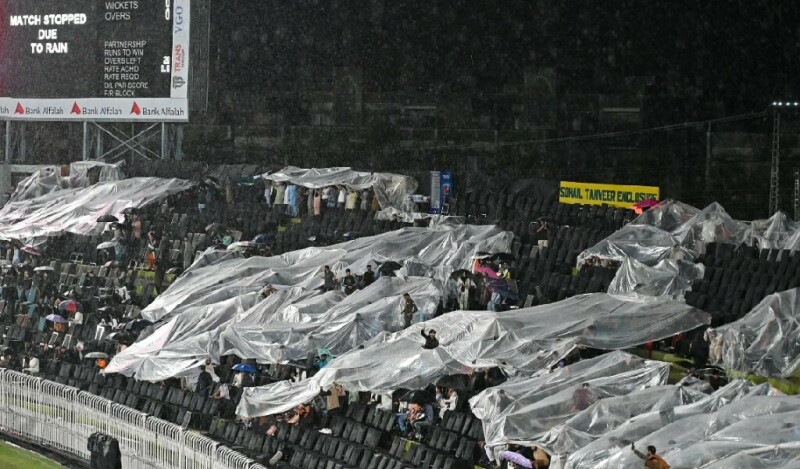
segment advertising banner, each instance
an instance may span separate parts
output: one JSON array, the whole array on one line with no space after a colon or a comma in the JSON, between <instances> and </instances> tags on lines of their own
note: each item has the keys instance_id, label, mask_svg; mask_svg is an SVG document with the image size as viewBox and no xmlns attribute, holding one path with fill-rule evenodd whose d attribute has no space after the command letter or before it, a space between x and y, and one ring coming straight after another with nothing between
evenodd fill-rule
<instances>
[{"instance_id":1,"label":"advertising banner","mask_svg":"<svg viewBox=\"0 0 800 469\"><path fill-rule=\"evenodd\" d=\"M440 213L445 214L450 214L450 206L453 190L453 182L452 173L448 171L441 172L440 183L441 205L441 209Z\"/></svg>"},{"instance_id":2,"label":"advertising banner","mask_svg":"<svg viewBox=\"0 0 800 469\"><path fill-rule=\"evenodd\" d=\"M437 171L430 171L430 185L431 191L430 189L431 197L430 195L429 213L434 214L439 214L441 211L441 205L442 201L441 194L441 172Z\"/></svg>"},{"instance_id":3,"label":"advertising banner","mask_svg":"<svg viewBox=\"0 0 800 469\"><path fill-rule=\"evenodd\" d=\"M648 186L603 184L561 181L559 191L559 202L569 204L579 204L600 205L605 204L616 207L630 208L635 204L644 200L651 199L660 200L660 187Z\"/></svg>"}]
</instances>

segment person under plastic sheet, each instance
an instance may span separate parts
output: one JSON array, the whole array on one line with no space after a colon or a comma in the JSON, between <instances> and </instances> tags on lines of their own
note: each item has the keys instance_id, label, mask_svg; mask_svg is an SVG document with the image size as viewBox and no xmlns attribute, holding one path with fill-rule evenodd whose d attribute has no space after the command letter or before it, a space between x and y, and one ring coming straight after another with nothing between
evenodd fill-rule
<instances>
[{"instance_id":1,"label":"person under plastic sheet","mask_svg":"<svg viewBox=\"0 0 800 469\"><path fill-rule=\"evenodd\" d=\"M572 397L573 405L570 411L574 413L584 410L591 406L597 399L597 398L592 391L588 383L583 383L579 388L575 390Z\"/></svg>"},{"instance_id":2,"label":"person under plastic sheet","mask_svg":"<svg viewBox=\"0 0 800 469\"><path fill-rule=\"evenodd\" d=\"M670 465L660 456L656 452L656 447L652 445L648 445L646 454L643 454L635 448L635 444L631 443L631 449L639 458L644 460L644 467L647 469L670 469Z\"/></svg>"}]
</instances>

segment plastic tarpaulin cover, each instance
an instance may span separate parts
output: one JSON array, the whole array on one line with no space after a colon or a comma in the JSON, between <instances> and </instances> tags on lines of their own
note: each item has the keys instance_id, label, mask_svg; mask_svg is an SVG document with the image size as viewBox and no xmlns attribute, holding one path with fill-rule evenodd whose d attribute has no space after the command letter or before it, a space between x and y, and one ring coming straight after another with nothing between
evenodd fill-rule
<instances>
[{"instance_id":1,"label":"plastic tarpaulin cover","mask_svg":"<svg viewBox=\"0 0 800 469\"><path fill-rule=\"evenodd\" d=\"M122 219L123 210L130 207L141 207L168 196L191 188L191 183L186 180L153 178L134 178L116 181L102 182L86 188L60 190L32 199L8 203L0 211L0 239L32 239L58 236L65 233L84 235L100 230L103 224L97 222L97 218L105 214L110 214Z\"/></svg>"},{"instance_id":2,"label":"plastic tarpaulin cover","mask_svg":"<svg viewBox=\"0 0 800 469\"><path fill-rule=\"evenodd\" d=\"M418 186L417 180L409 176L389 173L379 173L359 172L347 167L317 168L307 169L288 166L276 172L262 175L264 179L276 182L286 182L308 188L317 189L335 185L342 185L359 190L372 188L377 199L382 209L401 209L406 200L407 196L414 193Z\"/></svg>"},{"instance_id":3,"label":"plastic tarpaulin cover","mask_svg":"<svg viewBox=\"0 0 800 469\"><path fill-rule=\"evenodd\" d=\"M413 327L394 334L377 336L362 349L353 350L333 360L310 380L295 385L295 397L274 407L271 385L246 390L239 408L241 415L256 416L281 412L303 402L303 398L322 387L327 388L336 382L348 389L366 391L388 391L400 388L422 387L444 376L455 373L467 373L474 369L499 366L509 371L530 374L555 363L578 345L602 349L620 349L671 336L679 332L693 329L711 321L708 314L680 302L662 298L622 297L599 293L573 297L556 303L500 313L465 311L452 312L426 322L427 327L436 330L440 345L436 350L424 350L419 327Z\"/></svg>"},{"instance_id":4,"label":"plastic tarpaulin cover","mask_svg":"<svg viewBox=\"0 0 800 469\"><path fill-rule=\"evenodd\" d=\"M113 358L106 370L153 381L194 372L193 367L209 356L216 360L222 354L232 353L264 363L285 363L291 360L305 359L307 353L318 348L327 348L339 355L386 332L402 328L402 294L409 292L420 310L418 317L432 316L443 294L442 281L453 271L468 266L472 255L479 251L507 252L512 235L490 226L460 226L436 228L408 228L323 248L308 248L279 256L245 258L233 251L207 251L141 314L145 319L173 324L165 333L159 328L149 338L165 336L156 350L146 340L135 343ZM368 263L374 266L387 261L395 261L406 265L401 269L412 275L407 277L384 276L368 287L346 296L341 291L321 292L323 267L327 265L341 278L347 267L357 273L364 272ZM194 324L190 330L173 326L193 323L201 312L210 321ZM269 285L279 290L264 299L258 295ZM177 364L170 368L160 365L167 356ZM257 302L244 301L257 296Z\"/></svg>"},{"instance_id":5,"label":"plastic tarpaulin cover","mask_svg":"<svg viewBox=\"0 0 800 469\"><path fill-rule=\"evenodd\" d=\"M726 464L747 456L750 452L782 445L795 445L800 442L800 398L758 395L764 388L756 388L754 392L710 411L704 408L705 400L675 408L671 411L654 412L634 417L616 429L571 455L563 466L570 469L604 467L627 468L637 468L642 466L642 461L630 449L631 442L642 450L648 445L656 445L659 454L673 467L752 467ZM793 452L780 453L776 451L777 458L774 462L777 467L793 458Z\"/></svg>"},{"instance_id":6,"label":"plastic tarpaulin cover","mask_svg":"<svg viewBox=\"0 0 800 469\"><path fill-rule=\"evenodd\" d=\"M513 380L484 391L470 400L472 411L482 422L487 446L496 446L501 444L538 442L546 438L549 431L562 424L600 399L629 394L653 386L666 384L670 364L645 360L625 352L617 351L592 359L578 362L549 374L543 374L527 379Z\"/></svg>"},{"instance_id":7,"label":"plastic tarpaulin cover","mask_svg":"<svg viewBox=\"0 0 800 469\"><path fill-rule=\"evenodd\" d=\"M581 448L608 431L612 430L634 416L650 412L666 411L675 407L691 403L707 397L705 393L674 385L655 386L620 396L604 398L596 402L584 410L580 411L564 423L548 430L546 434L537 440L536 444L554 455L569 454Z\"/></svg>"},{"instance_id":8,"label":"plastic tarpaulin cover","mask_svg":"<svg viewBox=\"0 0 800 469\"><path fill-rule=\"evenodd\" d=\"M651 296L667 296L675 298L681 297L684 293L690 289L694 280L702 279L705 271L704 265L681 260L666 259L661 261L653 267L648 266L632 258L625 258L608 288L608 292L612 294L621 294L632 293Z\"/></svg>"},{"instance_id":9,"label":"plastic tarpaulin cover","mask_svg":"<svg viewBox=\"0 0 800 469\"><path fill-rule=\"evenodd\" d=\"M763 376L788 377L800 370L800 300L798 296L800 289L796 288L767 296L741 319L726 325L707 331L710 347L710 355L711 362L731 369L759 374Z\"/></svg>"},{"instance_id":10,"label":"plastic tarpaulin cover","mask_svg":"<svg viewBox=\"0 0 800 469\"><path fill-rule=\"evenodd\" d=\"M713 203L701 210L679 202L666 200L638 217L630 223L578 256L578 267L590 258L596 258L620 262L629 257L649 266L653 266L663 260L671 258L675 259L692 260L705 251L705 245L712 242L738 244L748 239L749 231L747 224L732 219L720 204Z\"/></svg>"},{"instance_id":11,"label":"plastic tarpaulin cover","mask_svg":"<svg viewBox=\"0 0 800 469\"><path fill-rule=\"evenodd\" d=\"M98 182L106 182L124 179L124 175L121 169L121 164L109 164L95 161L74 162L70 166L70 173L68 177L61 177L61 166L46 166L36 171L19 183L10 198L9 202L16 202L36 198L54 192L71 188L84 188L90 185L89 171L99 167Z\"/></svg>"}]
</instances>

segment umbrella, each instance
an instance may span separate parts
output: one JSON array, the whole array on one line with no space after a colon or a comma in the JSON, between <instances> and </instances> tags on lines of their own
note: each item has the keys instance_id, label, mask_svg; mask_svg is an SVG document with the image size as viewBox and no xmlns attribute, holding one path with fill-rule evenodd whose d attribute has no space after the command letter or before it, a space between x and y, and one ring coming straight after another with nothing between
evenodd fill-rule
<instances>
[{"instance_id":1,"label":"umbrella","mask_svg":"<svg viewBox=\"0 0 800 469\"><path fill-rule=\"evenodd\" d=\"M114 248L119 245L119 241L117 240L112 240L110 241L104 242L97 245L96 249L100 250Z\"/></svg>"},{"instance_id":2,"label":"umbrella","mask_svg":"<svg viewBox=\"0 0 800 469\"><path fill-rule=\"evenodd\" d=\"M77 310L81 309L81 304L73 300L67 300L62 302L58 305L58 309L64 311L72 312L76 312Z\"/></svg>"},{"instance_id":3,"label":"umbrella","mask_svg":"<svg viewBox=\"0 0 800 469\"><path fill-rule=\"evenodd\" d=\"M659 202L652 198L650 198L639 202L630 207L637 215L641 215L645 211L659 204Z\"/></svg>"},{"instance_id":4,"label":"umbrella","mask_svg":"<svg viewBox=\"0 0 800 469\"><path fill-rule=\"evenodd\" d=\"M435 397L429 392L425 390L414 390L409 392L399 399L401 401L405 401L420 404L424 404L431 403L435 402Z\"/></svg>"},{"instance_id":5,"label":"umbrella","mask_svg":"<svg viewBox=\"0 0 800 469\"><path fill-rule=\"evenodd\" d=\"M254 366L250 364L238 364L231 368L235 371L243 372L252 374L256 373L256 370Z\"/></svg>"},{"instance_id":6,"label":"umbrella","mask_svg":"<svg viewBox=\"0 0 800 469\"><path fill-rule=\"evenodd\" d=\"M456 374L452 375L449 375L441 378L436 382L436 386L444 388L451 388L457 390L466 390L469 388L470 376L463 374Z\"/></svg>"},{"instance_id":7,"label":"umbrella","mask_svg":"<svg viewBox=\"0 0 800 469\"><path fill-rule=\"evenodd\" d=\"M101 223L114 222L119 222L119 219L115 216L110 214L106 214L101 216L97 219L97 222Z\"/></svg>"},{"instance_id":8,"label":"umbrella","mask_svg":"<svg viewBox=\"0 0 800 469\"><path fill-rule=\"evenodd\" d=\"M250 241L237 241L234 243L232 243L228 245L228 249L229 251L233 251L235 249L247 249L254 248L258 246L259 245Z\"/></svg>"},{"instance_id":9,"label":"umbrella","mask_svg":"<svg viewBox=\"0 0 800 469\"><path fill-rule=\"evenodd\" d=\"M219 223L211 223L205 227L205 231L208 233L212 232L217 233L224 233L228 232L228 229L223 225Z\"/></svg>"},{"instance_id":10,"label":"umbrella","mask_svg":"<svg viewBox=\"0 0 800 469\"><path fill-rule=\"evenodd\" d=\"M39 256L42 254L41 253L37 247L31 246L28 245L21 248L21 251L27 253L31 255Z\"/></svg>"},{"instance_id":11,"label":"umbrella","mask_svg":"<svg viewBox=\"0 0 800 469\"><path fill-rule=\"evenodd\" d=\"M465 273L467 277L470 278L472 277L472 273L469 271L465 269L460 269L455 271L451 274L450 278L456 279L460 278Z\"/></svg>"},{"instance_id":12,"label":"umbrella","mask_svg":"<svg viewBox=\"0 0 800 469\"><path fill-rule=\"evenodd\" d=\"M41 267L37 267L33 270L36 272L52 272L56 270L53 267L49 266L39 266Z\"/></svg>"},{"instance_id":13,"label":"umbrella","mask_svg":"<svg viewBox=\"0 0 800 469\"><path fill-rule=\"evenodd\" d=\"M495 279L499 278L496 272L490 268L485 266L480 266L475 269L475 272L483 274L489 277L490 278Z\"/></svg>"},{"instance_id":14,"label":"umbrella","mask_svg":"<svg viewBox=\"0 0 800 469\"><path fill-rule=\"evenodd\" d=\"M387 261L380 266L378 270L381 274L390 274L397 270L398 270L403 266L399 263L394 261Z\"/></svg>"},{"instance_id":15,"label":"umbrella","mask_svg":"<svg viewBox=\"0 0 800 469\"><path fill-rule=\"evenodd\" d=\"M501 457L507 461L511 462L518 466L523 468L532 469L533 465L531 461L520 454L512 451L502 451L500 454Z\"/></svg>"},{"instance_id":16,"label":"umbrella","mask_svg":"<svg viewBox=\"0 0 800 469\"><path fill-rule=\"evenodd\" d=\"M274 241L274 235L266 234L260 234L253 238L252 242L256 244L268 244Z\"/></svg>"},{"instance_id":17,"label":"umbrella","mask_svg":"<svg viewBox=\"0 0 800 469\"><path fill-rule=\"evenodd\" d=\"M55 314L51 314L47 316L46 315L46 320L49 321L56 323L62 323L67 322L62 316Z\"/></svg>"},{"instance_id":18,"label":"umbrella","mask_svg":"<svg viewBox=\"0 0 800 469\"><path fill-rule=\"evenodd\" d=\"M656 199L652 198L648 198L633 205L632 208L636 209L637 208L641 209L650 208L659 204L659 203Z\"/></svg>"},{"instance_id":19,"label":"umbrella","mask_svg":"<svg viewBox=\"0 0 800 469\"><path fill-rule=\"evenodd\" d=\"M97 359L108 359L109 355L103 352L91 352L85 355L84 354L84 358Z\"/></svg>"},{"instance_id":20,"label":"umbrella","mask_svg":"<svg viewBox=\"0 0 800 469\"><path fill-rule=\"evenodd\" d=\"M515 261L516 259L514 255L509 253L497 253L491 256L491 260L497 262L501 262L510 263Z\"/></svg>"},{"instance_id":21,"label":"umbrella","mask_svg":"<svg viewBox=\"0 0 800 469\"><path fill-rule=\"evenodd\" d=\"M152 321L145 319L140 318L130 321L125 324L124 330L129 331L136 330L140 330L152 325Z\"/></svg>"}]
</instances>

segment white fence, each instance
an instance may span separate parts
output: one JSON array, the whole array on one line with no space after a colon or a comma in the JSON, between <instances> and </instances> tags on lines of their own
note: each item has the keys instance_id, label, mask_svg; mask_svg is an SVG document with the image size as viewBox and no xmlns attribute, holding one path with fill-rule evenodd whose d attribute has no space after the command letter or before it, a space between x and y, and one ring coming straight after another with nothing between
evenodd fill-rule
<instances>
[{"instance_id":1,"label":"white fence","mask_svg":"<svg viewBox=\"0 0 800 469\"><path fill-rule=\"evenodd\" d=\"M173 424L77 389L12 371L0 369L0 432L21 438L43 447L89 461L90 453L87 449L88 437L97 430L119 439L122 455L122 468L129 469L161 468L166 469L264 469L262 466L212 440Z\"/></svg>"}]
</instances>

